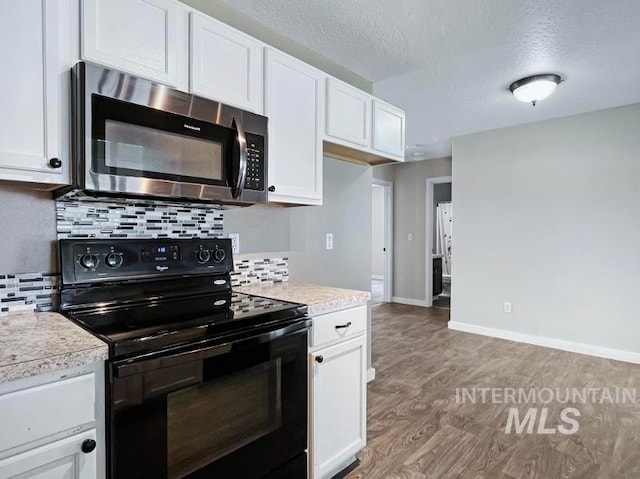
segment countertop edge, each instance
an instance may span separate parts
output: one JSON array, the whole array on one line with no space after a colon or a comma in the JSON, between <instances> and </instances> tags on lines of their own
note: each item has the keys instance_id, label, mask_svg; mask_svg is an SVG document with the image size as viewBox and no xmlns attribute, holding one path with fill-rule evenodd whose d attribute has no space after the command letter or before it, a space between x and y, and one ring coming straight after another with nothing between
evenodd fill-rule
<instances>
[{"instance_id":1,"label":"countertop edge","mask_svg":"<svg viewBox=\"0 0 640 479\"><path fill-rule=\"evenodd\" d=\"M89 364L106 360L108 356L108 346L105 344L95 347L81 350L73 351L57 355L44 357L27 361L0 366L0 384L9 382L21 379L88 365Z\"/></svg>"}]
</instances>

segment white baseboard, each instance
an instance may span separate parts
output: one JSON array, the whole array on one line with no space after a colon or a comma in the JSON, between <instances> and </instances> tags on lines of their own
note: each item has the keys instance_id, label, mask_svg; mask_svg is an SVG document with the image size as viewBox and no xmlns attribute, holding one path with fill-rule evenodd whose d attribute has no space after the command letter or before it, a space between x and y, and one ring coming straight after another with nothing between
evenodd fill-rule
<instances>
[{"instance_id":1,"label":"white baseboard","mask_svg":"<svg viewBox=\"0 0 640 479\"><path fill-rule=\"evenodd\" d=\"M418 300L409 298L397 297L393 296L395 297L390 298L392 303L397 303L407 305L426 307L430 307L426 301L422 300Z\"/></svg>"},{"instance_id":2,"label":"white baseboard","mask_svg":"<svg viewBox=\"0 0 640 479\"><path fill-rule=\"evenodd\" d=\"M376 373L375 369L371 367L372 368L368 368L367 373L367 383L372 382L375 378L375 373Z\"/></svg>"},{"instance_id":3,"label":"white baseboard","mask_svg":"<svg viewBox=\"0 0 640 479\"><path fill-rule=\"evenodd\" d=\"M476 334L540 346L576 353L631 363L640 364L640 353L574 342L541 336L515 332L507 330L497 329L453 321L449 321L448 328L453 330Z\"/></svg>"}]
</instances>

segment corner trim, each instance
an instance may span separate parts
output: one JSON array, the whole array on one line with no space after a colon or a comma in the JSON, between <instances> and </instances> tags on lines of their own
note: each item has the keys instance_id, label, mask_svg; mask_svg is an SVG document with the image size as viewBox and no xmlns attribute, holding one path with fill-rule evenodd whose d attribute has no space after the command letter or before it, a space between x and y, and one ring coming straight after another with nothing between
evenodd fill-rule
<instances>
[{"instance_id":1,"label":"corner trim","mask_svg":"<svg viewBox=\"0 0 640 479\"><path fill-rule=\"evenodd\" d=\"M392 303L396 303L401 304L414 306L429 307L431 306L425 301L423 300L418 300L410 298L406 298L393 296L391 299Z\"/></svg>"},{"instance_id":2,"label":"corner trim","mask_svg":"<svg viewBox=\"0 0 640 479\"><path fill-rule=\"evenodd\" d=\"M375 368L370 367L367 371L367 383L372 382L375 378L376 371Z\"/></svg>"},{"instance_id":3,"label":"corner trim","mask_svg":"<svg viewBox=\"0 0 640 479\"><path fill-rule=\"evenodd\" d=\"M609 359L636 364L640 364L640 353L574 342L547 337L515 332L507 330L490 328L461 322L449 321L448 325L448 329L464 332L502 339L576 353L591 356Z\"/></svg>"}]
</instances>

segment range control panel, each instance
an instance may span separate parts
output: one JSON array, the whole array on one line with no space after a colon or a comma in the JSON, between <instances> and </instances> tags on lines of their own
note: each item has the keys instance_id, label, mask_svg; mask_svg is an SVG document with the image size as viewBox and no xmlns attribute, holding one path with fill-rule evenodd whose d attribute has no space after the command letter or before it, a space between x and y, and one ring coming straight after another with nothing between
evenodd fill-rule
<instances>
[{"instance_id":1,"label":"range control panel","mask_svg":"<svg viewBox=\"0 0 640 479\"><path fill-rule=\"evenodd\" d=\"M79 240L69 239L60 241L59 245L63 284L91 283L141 278L166 277L174 275L201 274L206 273L219 274L233 271L232 247L230 239L155 239Z\"/></svg>"}]
</instances>

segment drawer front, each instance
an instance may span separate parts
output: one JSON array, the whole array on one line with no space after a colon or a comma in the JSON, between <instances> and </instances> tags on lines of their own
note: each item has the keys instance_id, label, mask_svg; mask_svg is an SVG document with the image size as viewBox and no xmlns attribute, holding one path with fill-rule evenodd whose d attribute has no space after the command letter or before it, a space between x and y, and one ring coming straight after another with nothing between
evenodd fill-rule
<instances>
[{"instance_id":1,"label":"drawer front","mask_svg":"<svg viewBox=\"0 0 640 479\"><path fill-rule=\"evenodd\" d=\"M366 306L362 306L343 310L319 316L313 318L311 340L311 347L314 348L332 342L359 334L366 330L367 314Z\"/></svg>"},{"instance_id":2,"label":"drawer front","mask_svg":"<svg viewBox=\"0 0 640 479\"><path fill-rule=\"evenodd\" d=\"M0 452L5 450L95 421L95 375L92 373L81 376L10 393L0 396L0 424L2 424L2 434L0 434Z\"/></svg>"}]
</instances>

